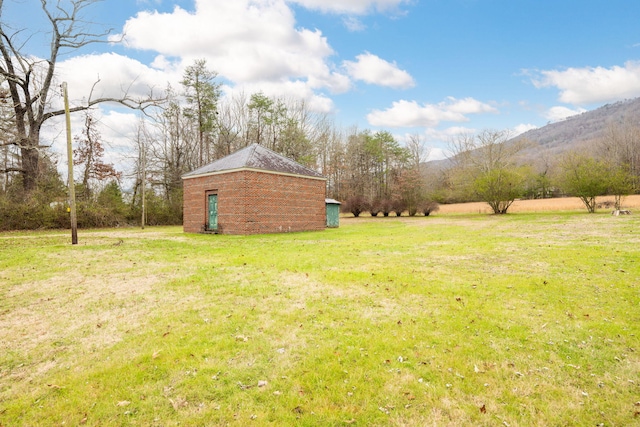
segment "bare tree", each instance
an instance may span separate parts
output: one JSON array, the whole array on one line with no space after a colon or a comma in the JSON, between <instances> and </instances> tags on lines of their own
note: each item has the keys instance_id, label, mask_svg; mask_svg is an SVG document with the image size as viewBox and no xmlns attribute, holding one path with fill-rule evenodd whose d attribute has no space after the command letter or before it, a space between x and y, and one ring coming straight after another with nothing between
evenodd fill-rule
<instances>
[{"instance_id":1,"label":"bare tree","mask_svg":"<svg viewBox=\"0 0 640 427\"><path fill-rule=\"evenodd\" d=\"M609 124L605 131L605 135L596 142L596 147L598 154L606 158L608 162L626 168L637 177L640 178L640 126L634 121L628 118L624 118L621 122Z\"/></svg>"},{"instance_id":2,"label":"bare tree","mask_svg":"<svg viewBox=\"0 0 640 427\"><path fill-rule=\"evenodd\" d=\"M185 115L183 110L179 104L177 95L170 88L167 90L169 101L165 109L156 119L156 136L149 145L149 158L147 164L150 181L160 187L168 202L175 205L181 202L182 194L182 175L200 166L200 154L197 136L199 132L197 123L189 117Z\"/></svg>"},{"instance_id":3,"label":"bare tree","mask_svg":"<svg viewBox=\"0 0 640 427\"><path fill-rule=\"evenodd\" d=\"M557 164L556 158L552 156L547 152L541 152L538 156L531 160L529 160L532 168L532 175L530 178L526 196L533 199L548 198L553 197L555 189L552 184L552 177L554 169Z\"/></svg>"},{"instance_id":4,"label":"bare tree","mask_svg":"<svg viewBox=\"0 0 640 427\"><path fill-rule=\"evenodd\" d=\"M284 116L277 131L278 133L278 143L276 147L276 151L309 167L315 167L319 166L318 157L321 145L327 134L326 132L330 125L325 114L321 113L312 112L304 100L286 99L282 99L281 102L283 107L282 112Z\"/></svg>"},{"instance_id":5,"label":"bare tree","mask_svg":"<svg viewBox=\"0 0 640 427\"><path fill-rule=\"evenodd\" d=\"M476 135L462 135L450 145L452 154L451 158L454 172L451 176L456 177L460 188L463 188L472 193L479 199L489 204L495 214L505 214L515 199L523 194L525 190L526 179L529 172L526 168L517 166L516 161L517 154L526 146L527 141L510 141L510 135L508 131L485 130Z\"/></svg>"},{"instance_id":6,"label":"bare tree","mask_svg":"<svg viewBox=\"0 0 640 427\"><path fill-rule=\"evenodd\" d=\"M4 84L9 92L12 104L15 135L11 140L1 143L16 146L19 150L20 165L16 168L23 176L24 189L28 192L36 187L39 170L40 150L44 148L40 143L40 133L43 124L52 117L63 115L65 109L53 110L49 109L49 101L55 88L54 81L57 63L61 55L93 43L103 42L111 30L92 32L94 26L83 19L83 11L101 0L71 0L67 2L40 0L40 11L46 18L49 27L50 49L46 58L38 58L26 51L26 42L32 35L27 34L25 29L13 29L6 23L11 21L4 18L4 0L0 0L0 74L5 80ZM156 103L152 94L143 99L136 99L125 93L119 98L87 98L86 104L72 108L71 112L81 111L99 103L114 102L128 107L142 109Z\"/></svg>"},{"instance_id":7,"label":"bare tree","mask_svg":"<svg viewBox=\"0 0 640 427\"><path fill-rule=\"evenodd\" d=\"M110 178L119 180L122 174L116 171L114 165L103 162L104 149L99 131L96 128L96 121L91 111L86 109L85 114L85 125L82 131L82 136L75 136L76 147L73 152L74 156L73 164L83 166L82 184L84 193L88 197L94 193L89 181L98 182L102 182Z\"/></svg>"},{"instance_id":8,"label":"bare tree","mask_svg":"<svg viewBox=\"0 0 640 427\"><path fill-rule=\"evenodd\" d=\"M246 123L247 118L244 113L245 98L243 94L233 96L229 99L222 99L218 107L218 131L213 156L217 159L228 155L245 145L243 137L245 127L242 123Z\"/></svg>"},{"instance_id":9,"label":"bare tree","mask_svg":"<svg viewBox=\"0 0 640 427\"><path fill-rule=\"evenodd\" d=\"M19 170L17 166L18 153L15 146L10 144L14 139L15 127L13 117L13 112L11 106L11 98L8 90L0 82L0 158L2 162L0 165L0 170L3 174L2 176L1 189L3 193L7 191L10 181L11 174Z\"/></svg>"},{"instance_id":10,"label":"bare tree","mask_svg":"<svg viewBox=\"0 0 640 427\"><path fill-rule=\"evenodd\" d=\"M602 137L594 141L593 147L594 155L606 162L608 173L607 180L609 184L608 193L614 195L615 210L620 210L624 197L635 192L640 178L640 126L632 118L624 117L617 122L609 123Z\"/></svg>"},{"instance_id":11,"label":"bare tree","mask_svg":"<svg viewBox=\"0 0 640 427\"><path fill-rule=\"evenodd\" d=\"M321 126L316 128L317 134L315 138L316 144L317 161L320 171L327 179L327 193L329 196L339 200L344 200L347 196L344 191L344 184L348 173L345 160L346 155L344 137L341 131L328 121L324 121Z\"/></svg>"},{"instance_id":12,"label":"bare tree","mask_svg":"<svg viewBox=\"0 0 640 427\"><path fill-rule=\"evenodd\" d=\"M408 140L406 141L405 146L409 153L409 159L410 165L414 167L419 168L422 163L426 162L428 157L430 153L430 149L426 146L426 142L421 135L416 133L409 136Z\"/></svg>"}]
</instances>

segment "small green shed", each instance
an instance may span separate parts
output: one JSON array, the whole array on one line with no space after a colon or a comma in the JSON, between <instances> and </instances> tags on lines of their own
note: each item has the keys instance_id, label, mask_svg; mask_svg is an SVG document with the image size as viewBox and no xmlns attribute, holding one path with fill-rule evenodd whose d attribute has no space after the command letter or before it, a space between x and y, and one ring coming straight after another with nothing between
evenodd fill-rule
<instances>
[{"instance_id":1,"label":"small green shed","mask_svg":"<svg viewBox=\"0 0 640 427\"><path fill-rule=\"evenodd\" d=\"M329 228L335 228L339 227L339 221L340 205L341 203L336 200L332 199L325 199L326 209L326 226Z\"/></svg>"}]
</instances>

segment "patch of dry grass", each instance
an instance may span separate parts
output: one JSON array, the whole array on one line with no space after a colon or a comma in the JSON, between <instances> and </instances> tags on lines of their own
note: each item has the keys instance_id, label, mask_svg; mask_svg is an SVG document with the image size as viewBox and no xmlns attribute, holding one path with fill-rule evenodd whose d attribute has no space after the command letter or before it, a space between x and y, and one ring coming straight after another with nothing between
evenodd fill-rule
<instances>
[{"instance_id":1,"label":"patch of dry grass","mask_svg":"<svg viewBox=\"0 0 640 427\"><path fill-rule=\"evenodd\" d=\"M617 217L566 212L508 215L438 215L434 217L346 219L339 228L322 232L244 237L182 234L179 228L80 232L80 245L72 248L65 233L1 234L0 259L0 425L385 425L633 425L638 420L640 305L639 219L635 216Z\"/></svg>"},{"instance_id":2,"label":"patch of dry grass","mask_svg":"<svg viewBox=\"0 0 640 427\"><path fill-rule=\"evenodd\" d=\"M567 211L587 211L582 201L576 197L568 197L566 198L543 199L527 200L516 200L509 209L511 213L534 212ZM464 213L473 213L488 214L493 213L491 209L485 202L476 202L472 203L449 204L441 205L439 211L435 215L441 214ZM626 197L622 204L625 209L635 210L640 212L640 195L632 195ZM613 196L607 196L598 198L598 203L613 203ZM607 209L601 207L601 210L606 211Z\"/></svg>"}]
</instances>

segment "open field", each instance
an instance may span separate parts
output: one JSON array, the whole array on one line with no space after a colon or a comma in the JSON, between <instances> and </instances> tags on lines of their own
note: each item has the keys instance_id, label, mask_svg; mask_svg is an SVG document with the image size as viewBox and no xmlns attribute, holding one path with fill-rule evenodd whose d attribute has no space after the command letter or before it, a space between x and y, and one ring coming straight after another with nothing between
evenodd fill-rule
<instances>
[{"instance_id":1,"label":"open field","mask_svg":"<svg viewBox=\"0 0 640 427\"><path fill-rule=\"evenodd\" d=\"M344 218L340 228L320 232L254 236L185 235L179 227L79 231L79 245L71 247L69 232L0 233L0 426L116 426L289 425L320 426L473 426L640 426L640 215L614 217L604 211L595 215L580 211L521 213L500 216L459 214L408 218Z\"/></svg>"},{"instance_id":2,"label":"open field","mask_svg":"<svg viewBox=\"0 0 640 427\"><path fill-rule=\"evenodd\" d=\"M580 198L574 197L562 198L527 200L516 200L509 209L510 213L523 212L569 211L587 211ZM485 202L477 202L475 203L467 203L444 205L440 206L439 214L456 213L492 213L491 209ZM626 209L634 210L640 213L640 195L633 195L625 197L621 206ZM614 198L611 196L597 198L598 203L608 202L613 203ZM613 209L600 208L601 212L610 211Z\"/></svg>"}]
</instances>

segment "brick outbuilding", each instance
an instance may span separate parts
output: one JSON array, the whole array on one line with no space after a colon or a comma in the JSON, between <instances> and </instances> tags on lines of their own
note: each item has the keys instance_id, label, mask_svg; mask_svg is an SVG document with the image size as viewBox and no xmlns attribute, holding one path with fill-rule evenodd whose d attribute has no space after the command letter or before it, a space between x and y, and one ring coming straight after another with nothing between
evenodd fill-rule
<instances>
[{"instance_id":1,"label":"brick outbuilding","mask_svg":"<svg viewBox=\"0 0 640 427\"><path fill-rule=\"evenodd\" d=\"M183 202L184 216L184 232L211 232L229 234L253 234L323 230L326 226L325 196L326 179L319 173L257 144L253 144L228 156L188 173L183 176L184 198Z\"/></svg>"}]
</instances>

